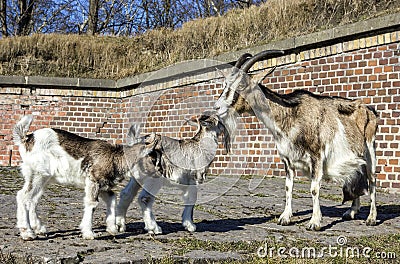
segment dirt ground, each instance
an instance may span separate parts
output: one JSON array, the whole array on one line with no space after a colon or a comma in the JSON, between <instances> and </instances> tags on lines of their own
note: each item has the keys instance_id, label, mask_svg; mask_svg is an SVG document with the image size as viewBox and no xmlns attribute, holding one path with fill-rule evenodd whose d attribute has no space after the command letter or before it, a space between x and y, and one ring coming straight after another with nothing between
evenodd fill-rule
<instances>
[{"instance_id":1,"label":"dirt ground","mask_svg":"<svg viewBox=\"0 0 400 264\"><path fill-rule=\"evenodd\" d=\"M78 227L83 213L83 190L52 185L45 193L39 205L38 211L43 223L47 226L48 234L33 241L22 241L16 228L16 193L21 187L23 182L16 168L0 168L0 174L0 252L3 259L10 259L14 262L80 263L187 262L222 262L254 260L262 259L267 254L264 250L267 246L290 245L300 246L321 245L343 247L347 245L363 247L357 239L362 238L366 241L375 237L400 233L400 196L379 190L377 195L378 211L378 226L366 226L365 221L369 212L369 200L367 196L362 197L361 211L356 220L343 221L341 216L350 204L341 205L341 188L337 185L323 183L321 191L322 230L318 232L306 231L306 225L311 216L312 208L311 196L309 192L309 181L295 181L293 199L293 224L286 226L277 225L277 220L285 205L284 178L243 177L223 176L212 177L199 189L199 201L195 208L194 217L198 230L191 234L180 225L182 208L180 194L177 188L164 187L157 198L154 210L157 220L163 231L162 235L152 236L146 233L136 201L132 203L127 216L127 231L114 237L105 233L105 205L101 202L95 213L94 229L98 236L95 240L82 240ZM394 257L399 261L400 252L392 252ZM276 256L277 251L267 253Z\"/></svg>"}]
</instances>

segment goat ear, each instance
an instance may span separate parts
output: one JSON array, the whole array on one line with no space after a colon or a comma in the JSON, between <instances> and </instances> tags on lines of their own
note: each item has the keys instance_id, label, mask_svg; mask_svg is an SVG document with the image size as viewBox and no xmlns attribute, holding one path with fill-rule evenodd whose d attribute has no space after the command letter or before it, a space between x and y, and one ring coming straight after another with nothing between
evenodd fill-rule
<instances>
[{"instance_id":1,"label":"goat ear","mask_svg":"<svg viewBox=\"0 0 400 264\"><path fill-rule=\"evenodd\" d=\"M134 138L138 137L139 133L139 129L140 129L139 125L135 124L132 124L130 128L129 129L127 137L128 135L128 137L133 139Z\"/></svg>"},{"instance_id":2,"label":"goat ear","mask_svg":"<svg viewBox=\"0 0 400 264\"><path fill-rule=\"evenodd\" d=\"M127 143L128 145L132 145L138 142L139 132L140 126L136 124L132 124L130 128L129 129L127 136Z\"/></svg>"},{"instance_id":3,"label":"goat ear","mask_svg":"<svg viewBox=\"0 0 400 264\"><path fill-rule=\"evenodd\" d=\"M192 117L192 118L186 120L189 125L194 126L198 126L199 122L199 121L196 117Z\"/></svg>"}]
</instances>

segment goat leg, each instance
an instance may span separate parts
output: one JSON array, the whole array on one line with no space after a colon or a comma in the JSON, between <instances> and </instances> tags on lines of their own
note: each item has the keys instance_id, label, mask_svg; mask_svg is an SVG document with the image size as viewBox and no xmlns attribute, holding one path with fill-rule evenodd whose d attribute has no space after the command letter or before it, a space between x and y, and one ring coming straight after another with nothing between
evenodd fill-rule
<instances>
[{"instance_id":1,"label":"goat leg","mask_svg":"<svg viewBox=\"0 0 400 264\"><path fill-rule=\"evenodd\" d=\"M29 213L28 209L27 202L29 198L29 192L25 189L26 183L24 187L24 188L18 191L17 196L17 228L19 229L21 238L24 240L32 240L36 238L36 235L32 229L29 222Z\"/></svg>"},{"instance_id":2,"label":"goat leg","mask_svg":"<svg viewBox=\"0 0 400 264\"><path fill-rule=\"evenodd\" d=\"M370 142L367 142L368 149L367 153L367 157L369 166L367 166L367 171L369 187L369 192L371 200L370 208L370 212L366 222L366 225L373 226L371 225L376 225L377 210L376 207L376 173L375 175L376 169L375 144L375 140L373 137Z\"/></svg>"},{"instance_id":3,"label":"goat leg","mask_svg":"<svg viewBox=\"0 0 400 264\"><path fill-rule=\"evenodd\" d=\"M352 202L351 208L346 211L343 215L342 218L345 220L351 220L355 219L355 215L359 212L360 206L360 197L356 197Z\"/></svg>"},{"instance_id":4,"label":"goat leg","mask_svg":"<svg viewBox=\"0 0 400 264\"><path fill-rule=\"evenodd\" d=\"M322 169L322 165L320 160L313 162L312 179L310 191L312 195L313 207L312 217L307 226L307 229L316 231L320 230L321 226L320 221L321 223L322 215L320 208L319 197L320 187L320 183L322 179L323 172Z\"/></svg>"},{"instance_id":5,"label":"goat leg","mask_svg":"<svg viewBox=\"0 0 400 264\"><path fill-rule=\"evenodd\" d=\"M42 176L44 175L39 175L39 177L35 177L33 184L35 186L31 200L29 211L29 218L30 224L36 235L46 235L47 231L46 227L42 224L37 212L37 206L42 195L47 185L51 179L50 175Z\"/></svg>"},{"instance_id":6,"label":"goat leg","mask_svg":"<svg viewBox=\"0 0 400 264\"><path fill-rule=\"evenodd\" d=\"M294 169L289 166L289 162L287 159L283 158L282 159L285 165L286 173L285 190L286 196L286 200L284 212L281 214L278 220L278 224L281 225L289 225L291 220L290 220L292 216L292 197L293 187L294 173Z\"/></svg>"},{"instance_id":7,"label":"goat leg","mask_svg":"<svg viewBox=\"0 0 400 264\"><path fill-rule=\"evenodd\" d=\"M197 185L183 185L183 194L184 210L182 214L182 224L187 231L191 232L195 232L196 230L196 226L193 222L193 214L194 206L197 200Z\"/></svg>"},{"instance_id":8,"label":"goat leg","mask_svg":"<svg viewBox=\"0 0 400 264\"><path fill-rule=\"evenodd\" d=\"M19 228L21 233L21 237L25 240L31 240L35 239L37 235L46 234L46 228L41 223L40 219L37 214L36 208L45 186L45 176L38 174L33 174L29 171L23 169L22 172L25 177L25 183L23 188L18 192L17 197L17 217L18 221L17 225Z\"/></svg>"},{"instance_id":9,"label":"goat leg","mask_svg":"<svg viewBox=\"0 0 400 264\"><path fill-rule=\"evenodd\" d=\"M162 234L162 229L158 225L155 219L154 215L152 211L152 207L155 199L155 195L159 192L163 184L163 179L159 178L154 178L150 177L145 179L144 186L138 198L139 204L142 210L143 218L145 225L145 229L151 234Z\"/></svg>"},{"instance_id":10,"label":"goat leg","mask_svg":"<svg viewBox=\"0 0 400 264\"><path fill-rule=\"evenodd\" d=\"M111 191L106 191L100 192L100 196L105 202L107 207L106 218L106 226L107 226L106 230L109 234L114 235L118 234L118 230L116 224L116 197L113 191L109 190Z\"/></svg>"},{"instance_id":11,"label":"goat leg","mask_svg":"<svg viewBox=\"0 0 400 264\"><path fill-rule=\"evenodd\" d=\"M116 219L116 224L119 232L123 232L126 231L126 214L129 206L132 202L137 193L141 186L140 185L134 177L131 177L131 178L129 182L125 188L121 191L119 201L117 208Z\"/></svg>"},{"instance_id":12,"label":"goat leg","mask_svg":"<svg viewBox=\"0 0 400 264\"><path fill-rule=\"evenodd\" d=\"M88 178L86 180L85 191L84 206L85 206L84 210L84 214L81 222L80 227L82 233L82 237L85 239L94 239L95 235L92 229L93 213L98 204L99 187L98 184L92 181Z\"/></svg>"},{"instance_id":13,"label":"goat leg","mask_svg":"<svg viewBox=\"0 0 400 264\"><path fill-rule=\"evenodd\" d=\"M371 178L369 184L370 184L369 189L371 201L370 208L370 212L366 222L366 226L367 225L371 226L376 225L377 210L376 207L376 181L375 176L372 180Z\"/></svg>"}]
</instances>

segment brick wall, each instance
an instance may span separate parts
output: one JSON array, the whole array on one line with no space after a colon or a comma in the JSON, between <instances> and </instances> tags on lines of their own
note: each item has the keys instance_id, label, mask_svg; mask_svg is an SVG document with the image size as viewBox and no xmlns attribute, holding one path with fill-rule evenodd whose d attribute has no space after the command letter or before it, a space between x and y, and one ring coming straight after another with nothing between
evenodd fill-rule
<instances>
[{"instance_id":1,"label":"brick wall","mask_svg":"<svg viewBox=\"0 0 400 264\"><path fill-rule=\"evenodd\" d=\"M179 138L192 136L196 128L190 126L185 120L202 113L206 109L211 108L221 91L221 80L214 71L160 83L144 84L136 88L115 89L111 86L107 89L74 87L42 86L38 85L7 83L0 84L0 113L2 117L0 124L0 165L18 165L20 160L17 149L12 143L11 130L16 121L24 114L33 113L35 117L32 129L51 126L61 128L87 137L100 138L116 143L124 142L127 129L132 122L141 124L143 133L156 132L169 136ZM396 191L400 190L400 63L400 32L395 30L391 32L364 37L357 37L312 48L299 49L285 56L255 64L254 70L268 71L274 65L279 66L264 82L266 86L280 93L287 93L299 88L327 95L336 95L352 98L360 98L366 103L374 106L380 115L377 139L377 167L378 185ZM258 175L284 176L284 171L271 135L256 118L242 115L239 119L239 129L231 155L226 155L221 146L210 170L211 174Z\"/></svg>"}]
</instances>

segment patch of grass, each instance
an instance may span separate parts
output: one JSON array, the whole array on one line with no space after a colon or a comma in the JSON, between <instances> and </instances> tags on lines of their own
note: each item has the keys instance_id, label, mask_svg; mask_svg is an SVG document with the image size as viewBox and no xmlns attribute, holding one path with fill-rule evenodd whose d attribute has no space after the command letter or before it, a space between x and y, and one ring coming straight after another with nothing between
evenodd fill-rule
<instances>
[{"instance_id":1,"label":"patch of grass","mask_svg":"<svg viewBox=\"0 0 400 264\"><path fill-rule=\"evenodd\" d=\"M293 183L296 184L300 184L305 185L306 184L310 184L310 181L308 180L297 180Z\"/></svg>"},{"instance_id":2,"label":"patch of grass","mask_svg":"<svg viewBox=\"0 0 400 264\"><path fill-rule=\"evenodd\" d=\"M10 264L12 263L16 263L16 257L9 253L3 253L0 249L0 263Z\"/></svg>"},{"instance_id":3,"label":"patch of grass","mask_svg":"<svg viewBox=\"0 0 400 264\"><path fill-rule=\"evenodd\" d=\"M176 249L174 253L177 255L183 255L193 250L216 251L224 252L228 252L232 251L241 253L246 255L253 252L257 252L257 250L263 243L259 241L235 241L223 242L207 240L202 240L188 237L184 237L176 240L169 240L168 244L170 244Z\"/></svg>"},{"instance_id":4,"label":"patch of grass","mask_svg":"<svg viewBox=\"0 0 400 264\"><path fill-rule=\"evenodd\" d=\"M197 210L205 212L218 217L225 217L224 215L215 211L204 207L204 206L197 204L194 206L194 210Z\"/></svg>"},{"instance_id":5,"label":"patch of grass","mask_svg":"<svg viewBox=\"0 0 400 264\"><path fill-rule=\"evenodd\" d=\"M255 175L247 174L242 174L244 175L240 175L240 179L243 180L251 180L254 176Z\"/></svg>"},{"instance_id":6,"label":"patch of grass","mask_svg":"<svg viewBox=\"0 0 400 264\"><path fill-rule=\"evenodd\" d=\"M0 194L7 195L16 195L17 191L21 189L23 184L23 178L20 174L19 170L17 168L13 167L0 167Z\"/></svg>"},{"instance_id":7,"label":"patch of grass","mask_svg":"<svg viewBox=\"0 0 400 264\"><path fill-rule=\"evenodd\" d=\"M302 196L297 195L296 193L292 193L292 197L293 199L297 199L301 197Z\"/></svg>"},{"instance_id":8,"label":"patch of grass","mask_svg":"<svg viewBox=\"0 0 400 264\"><path fill-rule=\"evenodd\" d=\"M270 0L259 6L253 6L247 9L233 10L220 17L213 17L187 22L180 28L175 30L167 29L152 30L134 37L91 36L83 35L37 34L25 37L0 38L0 75L33 75L67 77L96 78L118 79L146 72L157 70L181 61L194 59L211 58L222 53L264 44L273 41L306 34L390 13L400 12L400 2L391 0Z\"/></svg>"},{"instance_id":9,"label":"patch of grass","mask_svg":"<svg viewBox=\"0 0 400 264\"><path fill-rule=\"evenodd\" d=\"M337 202L342 202L343 200L342 196L333 194L328 194L320 193L320 198L321 198Z\"/></svg>"},{"instance_id":10,"label":"patch of grass","mask_svg":"<svg viewBox=\"0 0 400 264\"><path fill-rule=\"evenodd\" d=\"M255 194L251 194L251 196L260 197L270 197L270 195L262 193L253 193Z\"/></svg>"},{"instance_id":11,"label":"patch of grass","mask_svg":"<svg viewBox=\"0 0 400 264\"><path fill-rule=\"evenodd\" d=\"M0 252L0 263L5 264L39 264L44 263L44 262L34 258L31 256L16 256L15 254L9 253L4 253L1 249Z\"/></svg>"},{"instance_id":12,"label":"patch of grass","mask_svg":"<svg viewBox=\"0 0 400 264\"><path fill-rule=\"evenodd\" d=\"M337 202L342 202L343 199L341 195L322 193L320 191L320 198L321 198ZM302 194L308 194L311 198L311 194L309 190L306 190L296 189L293 191ZM295 197L295 195L297 194L293 193L293 197ZM297 197L299 197L298 195Z\"/></svg>"},{"instance_id":13,"label":"patch of grass","mask_svg":"<svg viewBox=\"0 0 400 264\"><path fill-rule=\"evenodd\" d=\"M173 250L168 258L161 259L159 263L174 263L179 262L179 258L175 259L170 257L171 255L182 256L193 250L229 252L234 252L239 254L241 258L216 261L204 259L203 263L268 263L272 264L279 263L320 263L324 264L337 263L382 263L382 259L379 259L377 253L385 252L387 256L391 256L393 264L400 255L400 234L389 234L391 235L367 236L356 238L350 238L345 245L341 246L336 245L331 245L332 249L330 254L328 250L329 245L319 243L318 242L305 239L286 239L278 241L273 237L268 237L263 241L231 241L225 242L204 240L200 240L193 237L186 237L174 240L167 239L162 242L172 245ZM256 252L261 248L265 248L265 244L269 249L274 248L271 254L264 257L259 257ZM307 256L309 248L314 248L316 253L324 252L324 256L319 257L311 255ZM294 248L293 255L298 248L300 254L296 257L290 256L289 250ZM346 257L346 252L347 248L359 250L360 255L353 254L349 249ZM282 252L286 257L279 256L277 252L278 248L285 248ZM363 254L363 250L370 253ZM301 255L302 249L305 253Z\"/></svg>"}]
</instances>

